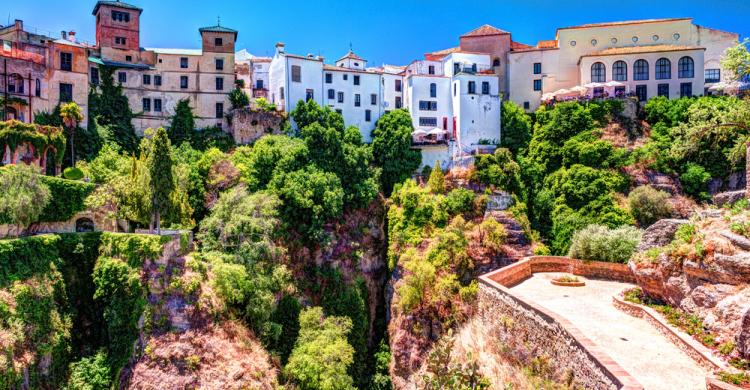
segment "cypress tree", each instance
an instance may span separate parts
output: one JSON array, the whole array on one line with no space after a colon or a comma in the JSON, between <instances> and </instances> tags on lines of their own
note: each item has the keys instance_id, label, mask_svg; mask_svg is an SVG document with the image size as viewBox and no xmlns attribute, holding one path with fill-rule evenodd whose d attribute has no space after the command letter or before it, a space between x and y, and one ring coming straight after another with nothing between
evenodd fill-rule
<instances>
[{"instance_id":1,"label":"cypress tree","mask_svg":"<svg viewBox=\"0 0 750 390\"><path fill-rule=\"evenodd\" d=\"M152 142L151 151L148 157L147 165L150 175L150 185L152 197L152 222L156 223L157 234L161 234L160 223L161 215L167 213L171 206L171 195L174 190L174 184L172 172L172 160L170 147L170 141L164 128L159 128L153 137Z\"/></svg>"}]
</instances>

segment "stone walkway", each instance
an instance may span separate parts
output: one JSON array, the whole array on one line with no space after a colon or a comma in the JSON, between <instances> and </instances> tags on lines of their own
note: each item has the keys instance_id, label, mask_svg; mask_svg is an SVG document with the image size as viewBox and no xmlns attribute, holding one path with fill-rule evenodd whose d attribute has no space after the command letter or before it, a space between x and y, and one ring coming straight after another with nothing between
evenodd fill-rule
<instances>
[{"instance_id":1,"label":"stone walkway","mask_svg":"<svg viewBox=\"0 0 750 390\"><path fill-rule=\"evenodd\" d=\"M561 274L549 273L539 273L510 289L516 294L566 318L589 338L600 346L619 364L642 384L648 390L678 389L682 390L705 389L706 372L688 356L665 338L651 325L643 319L633 317L615 308L612 303L612 296L633 285L613 281L587 280L585 287L563 287L551 285L550 279Z\"/></svg>"}]
</instances>

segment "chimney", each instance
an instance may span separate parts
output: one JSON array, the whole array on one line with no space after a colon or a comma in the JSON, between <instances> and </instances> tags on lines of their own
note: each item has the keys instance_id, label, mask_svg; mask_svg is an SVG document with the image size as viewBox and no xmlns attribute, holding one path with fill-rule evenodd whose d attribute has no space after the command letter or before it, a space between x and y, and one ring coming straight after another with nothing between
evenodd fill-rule
<instances>
[{"instance_id":1,"label":"chimney","mask_svg":"<svg viewBox=\"0 0 750 390\"><path fill-rule=\"evenodd\" d=\"M319 55L318 54L317 58L319 61L324 62L324 57Z\"/></svg>"},{"instance_id":2,"label":"chimney","mask_svg":"<svg viewBox=\"0 0 750 390\"><path fill-rule=\"evenodd\" d=\"M307 56L307 58L312 59L314 58L314 55L312 53L308 53Z\"/></svg>"},{"instance_id":3,"label":"chimney","mask_svg":"<svg viewBox=\"0 0 750 390\"><path fill-rule=\"evenodd\" d=\"M18 31L23 31L23 21L19 19L15 19L14 24L15 29Z\"/></svg>"},{"instance_id":4,"label":"chimney","mask_svg":"<svg viewBox=\"0 0 750 390\"><path fill-rule=\"evenodd\" d=\"M76 38L75 35L76 35L75 31L72 31L72 30L68 32L68 37L69 41L74 42L76 42Z\"/></svg>"},{"instance_id":5,"label":"chimney","mask_svg":"<svg viewBox=\"0 0 750 390\"><path fill-rule=\"evenodd\" d=\"M279 53L284 53L285 48L285 44L282 42L277 42L275 46L276 48L276 52Z\"/></svg>"},{"instance_id":6,"label":"chimney","mask_svg":"<svg viewBox=\"0 0 750 390\"><path fill-rule=\"evenodd\" d=\"M63 40L67 40L67 32L63 30L62 32L61 30L61 37Z\"/></svg>"}]
</instances>

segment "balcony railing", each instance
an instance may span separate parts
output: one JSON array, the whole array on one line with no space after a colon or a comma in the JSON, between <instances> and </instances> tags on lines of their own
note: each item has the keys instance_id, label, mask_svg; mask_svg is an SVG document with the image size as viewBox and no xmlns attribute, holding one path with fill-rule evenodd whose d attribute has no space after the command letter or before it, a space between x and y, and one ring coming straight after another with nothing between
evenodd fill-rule
<instances>
[{"instance_id":1,"label":"balcony railing","mask_svg":"<svg viewBox=\"0 0 750 390\"><path fill-rule=\"evenodd\" d=\"M491 67L487 66L479 65L474 65L462 64L454 63L454 74L458 74L462 73L466 74L489 73L493 71Z\"/></svg>"},{"instance_id":2,"label":"balcony railing","mask_svg":"<svg viewBox=\"0 0 750 390\"><path fill-rule=\"evenodd\" d=\"M46 64L45 56L40 54L18 49L14 47L9 50L4 50L0 47L0 57L12 58L31 62L42 65Z\"/></svg>"},{"instance_id":3,"label":"balcony railing","mask_svg":"<svg viewBox=\"0 0 750 390\"><path fill-rule=\"evenodd\" d=\"M268 90L266 89L253 89L252 92L252 97L255 98L267 98L268 96Z\"/></svg>"}]
</instances>

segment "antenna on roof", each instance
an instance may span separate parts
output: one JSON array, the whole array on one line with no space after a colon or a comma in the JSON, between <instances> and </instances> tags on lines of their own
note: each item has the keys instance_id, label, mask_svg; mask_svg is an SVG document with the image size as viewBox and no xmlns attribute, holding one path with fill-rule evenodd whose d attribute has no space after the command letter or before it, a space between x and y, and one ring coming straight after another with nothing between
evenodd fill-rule
<instances>
[{"instance_id":1,"label":"antenna on roof","mask_svg":"<svg viewBox=\"0 0 750 390\"><path fill-rule=\"evenodd\" d=\"M220 16L217 16L217 26L220 26L220 20L221 22L220 17Z\"/></svg>"},{"instance_id":2,"label":"antenna on roof","mask_svg":"<svg viewBox=\"0 0 750 390\"><path fill-rule=\"evenodd\" d=\"M353 47L351 41L350 42L350 50L348 51L353 52Z\"/></svg>"}]
</instances>

